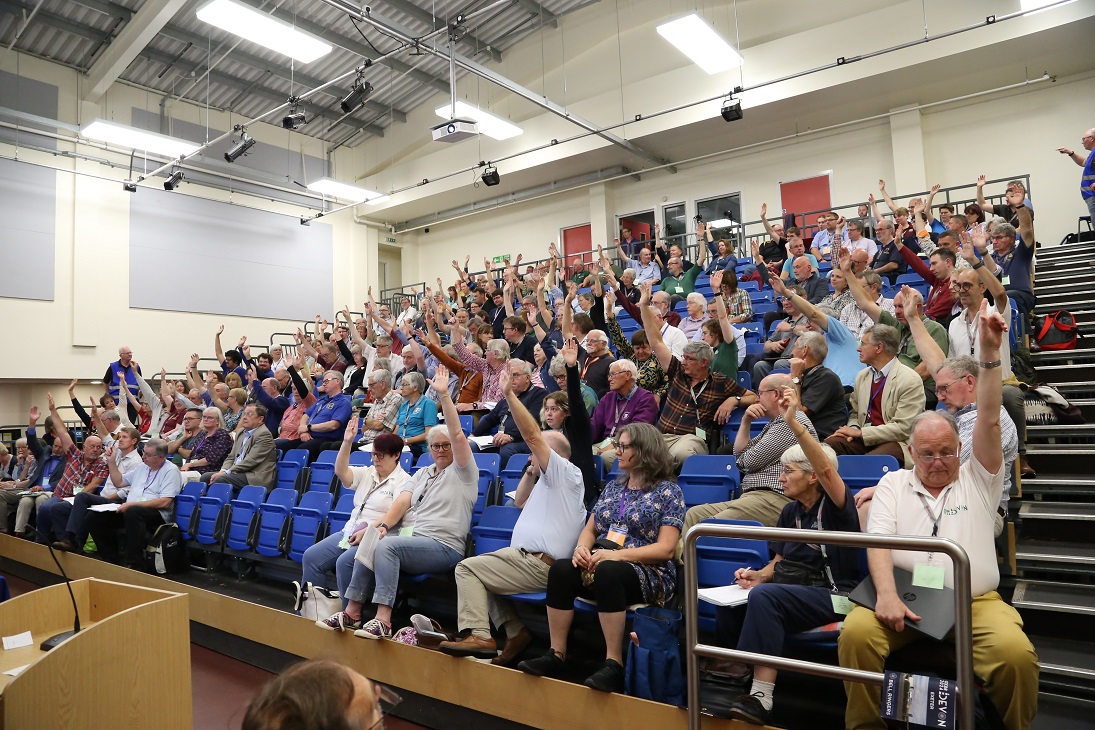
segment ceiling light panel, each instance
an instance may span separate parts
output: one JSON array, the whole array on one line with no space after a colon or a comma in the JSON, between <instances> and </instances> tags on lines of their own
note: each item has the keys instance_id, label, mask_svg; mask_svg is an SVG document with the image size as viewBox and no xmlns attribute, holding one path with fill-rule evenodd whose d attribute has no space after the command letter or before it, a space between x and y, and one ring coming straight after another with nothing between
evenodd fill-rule
<instances>
[{"instance_id":1,"label":"ceiling light panel","mask_svg":"<svg viewBox=\"0 0 1095 730\"><path fill-rule=\"evenodd\" d=\"M472 106L459 99L456 103L456 118L463 118L470 119L476 122L480 133L497 140L505 140L523 134L522 128L487 112ZM435 109L435 114L442 119L447 120L451 119L452 107L450 103Z\"/></svg>"},{"instance_id":2,"label":"ceiling light panel","mask_svg":"<svg viewBox=\"0 0 1095 730\"><path fill-rule=\"evenodd\" d=\"M378 203L387 198L382 193L346 184L327 178L322 178L307 185L308 190L337 199L355 202L361 202Z\"/></svg>"},{"instance_id":3,"label":"ceiling light panel","mask_svg":"<svg viewBox=\"0 0 1095 730\"><path fill-rule=\"evenodd\" d=\"M290 57L302 63L310 63L328 54L333 50L332 46L285 23L236 0L214 0L199 9L196 14L199 19L226 31Z\"/></svg>"},{"instance_id":4,"label":"ceiling light panel","mask_svg":"<svg viewBox=\"0 0 1095 730\"><path fill-rule=\"evenodd\" d=\"M87 139L176 158L194 153L200 148L199 144L99 119L97 119L82 128L80 134Z\"/></svg>"},{"instance_id":5,"label":"ceiling light panel","mask_svg":"<svg viewBox=\"0 0 1095 730\"><path fill-rule=\"evenodd\" d=\"M713 75L742 65L743 59L741 55L701 18L694 13L657 26L657 32L707 73Z\"/></svg>"}]
</instances>

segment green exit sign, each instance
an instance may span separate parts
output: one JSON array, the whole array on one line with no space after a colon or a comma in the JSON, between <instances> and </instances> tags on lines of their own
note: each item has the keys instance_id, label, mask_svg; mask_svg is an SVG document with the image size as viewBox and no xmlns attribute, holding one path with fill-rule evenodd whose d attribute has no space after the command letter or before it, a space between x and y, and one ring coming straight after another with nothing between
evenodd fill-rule
<instances>
[{"instance_id":1,"label":"green exit sign","mask_svg":"<svg viewBox=\"0 0 1095 730\"><path fill-rule=\"evenodd\" d=\"M505 254L501 255L493 256L492 263L498 264L502 264L508 259L510 259L510 256Z\"/></svg>"},{"instance_id":2,"label":"green exit sign","mask_svg":"<svg viewBox=\"0 0 1095 730\"><path fill-rule=\"evenodd\" d=\"M387 237L386 240L387 243L395 243L397 242L395 238L389 237Z\"/></svg>"}]
</instances>

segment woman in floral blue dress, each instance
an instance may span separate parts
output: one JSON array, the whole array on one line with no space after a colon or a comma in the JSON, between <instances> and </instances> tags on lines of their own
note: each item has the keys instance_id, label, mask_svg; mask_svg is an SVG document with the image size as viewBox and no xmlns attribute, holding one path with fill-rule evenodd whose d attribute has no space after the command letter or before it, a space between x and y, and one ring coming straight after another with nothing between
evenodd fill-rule
<instances>
[{"instance_id":1,"label":"woman in floral blue dress","mask_svg":"<svg viewBox=\"0 0 1095 730\"><path fill-rule=\"evenodd\" d=\"M624 678L623 657L627 606L639 603L662 604L674 594L677 577L672 555L683 525L685 509L683 494L675 481L674 463L658 431L651 424L630 424L621 429L614 444L619 460L620 476L604 488L579 539L571 561L555 560L548 573L547 602L551 648L544 656L520 663L520 670L539 676L556 676L563 671L575 597L581 596L595 599L606 646L606 663L585 681L586 686L603 691L622 691Z\"/></svg>"}]
</instances>

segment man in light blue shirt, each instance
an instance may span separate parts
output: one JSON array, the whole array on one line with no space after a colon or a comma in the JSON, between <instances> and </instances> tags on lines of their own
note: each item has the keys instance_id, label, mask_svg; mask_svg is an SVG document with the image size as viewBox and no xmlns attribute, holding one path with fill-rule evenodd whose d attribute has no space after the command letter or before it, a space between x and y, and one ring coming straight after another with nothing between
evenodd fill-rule
<instances>
[{"instance_id":1,"label":"man in light blue shirt","mask_svg":"<svg viewBox=\"0 0 1095 730\"><path fill-rule=\"evenodd\" d=\"M160 439L152 439L145 444L141 465L126 474L122 474L113 458L107 458L111 481L119 496L124 496L124 503L117 505L105 505L94 507L87 513L87 524L101 557L112 562L118 562L119 556L116 528L124 527L125 537L124 565L141 569L143 553L150 534L173 518L175 496L183 489L180 469L167 459L168 453L166 442ZM111 511L100 512L95 510L101 507L110 507Z\"/></svg>"}]
</instances>

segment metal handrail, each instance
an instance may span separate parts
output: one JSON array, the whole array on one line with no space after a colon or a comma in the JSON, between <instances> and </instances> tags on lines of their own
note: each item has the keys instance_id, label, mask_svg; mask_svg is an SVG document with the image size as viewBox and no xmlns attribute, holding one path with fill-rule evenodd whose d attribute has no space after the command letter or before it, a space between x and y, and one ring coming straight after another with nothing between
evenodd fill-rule
<instances>
[{"instance_id":1,"label":"metal handrail","mask_svg":"<svg viewBox=\"0 0 1095 730\"><path fill-rule=\"evenodd\" d=\"M805 543L818 543L855 547L940 552L951 557L954 569L955 625L954 629L958 693L960 698L957 729L974 730L974 685L972 660L971 573L968 555L962 547L948 538L837 532L753 526L698 523L685 534L683 555L685 575L684 614L685 619L689 730L700 730L699 668L698 656L721 658L831 678L877 685L883 685L884 674L800 660L771 656L698 643L698 585L696 544L699 537L709 536Z\"/></svg>"}]
</instances>

